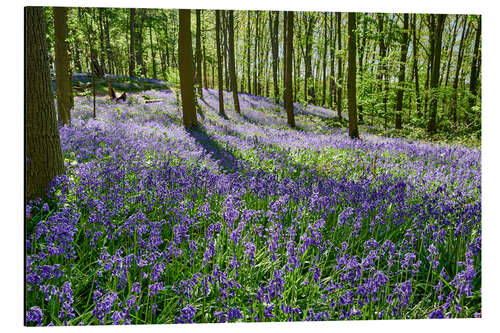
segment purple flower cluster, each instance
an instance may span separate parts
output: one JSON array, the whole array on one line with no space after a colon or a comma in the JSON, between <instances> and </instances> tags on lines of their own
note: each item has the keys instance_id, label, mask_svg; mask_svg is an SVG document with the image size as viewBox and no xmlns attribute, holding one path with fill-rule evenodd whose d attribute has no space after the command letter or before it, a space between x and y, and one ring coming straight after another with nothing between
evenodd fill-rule
<instances>
[{"instance_id":1,"label":"purple flower cluster","mask_svg":"<svg viewBox=\"0 0 500 333\"><path fill-rule=\"evenodd\" d=\"M364 140L351 140L339 129L326 129L321 132L287 130L282 108L270 100L241 94L242 116L228 108L229 120L217 116L217 93L204 89L204 101L199 100L205 118L199 130L185 131L174 92L154 90L132 95L131 102L117 104L98 98L98 118L89 119L90 101L77 97L72 125L60 129L67 174L53 180L49 202L33 201L26 206L28 228L26 277L27 299L26 322L37 326L51 322L69 324L188 323L197 321L280 320L320 320L412 318L412 309L420 302L432 312L417 314L421 317L462 317L480 313L481 229L481 152L463 147L442 146L364 135ZM327 117L330 110L300 106L300 113ZM153 96L159 103L143 104L141 94Z\"/></svg>"}]
</instances>

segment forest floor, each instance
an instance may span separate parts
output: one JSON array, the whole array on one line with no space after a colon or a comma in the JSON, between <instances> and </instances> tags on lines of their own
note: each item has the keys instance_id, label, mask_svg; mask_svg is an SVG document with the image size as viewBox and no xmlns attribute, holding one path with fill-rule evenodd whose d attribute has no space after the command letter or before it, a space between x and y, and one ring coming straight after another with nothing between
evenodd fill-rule
<instances>
[{"instance_id":1,"label":"forest floor","mask_svg":"<svg viewBox=\"0 0 500 333\"><path fill-rule=\"evenodd\" d=\"M72 124L60 129L67 174L55 180L49 202L33 202L27 208L27 310L30 324L93 324L316 320L481 317L481 151L475 148L374 135L362 128L360 140L351 140L330 109L295 104L297 129L289 129L283 107L264 97L240 93L241 115L233 110L231 92L224 93L227 118L218 116L218 91L206 88L199 100L199 129L186 131L182 125L182 115L175 90L165 89L130 93L126 102L115 102L104 96L97 97L97 117L92 119L92 96L76 97Z\"/></svg>"}]
</instances>

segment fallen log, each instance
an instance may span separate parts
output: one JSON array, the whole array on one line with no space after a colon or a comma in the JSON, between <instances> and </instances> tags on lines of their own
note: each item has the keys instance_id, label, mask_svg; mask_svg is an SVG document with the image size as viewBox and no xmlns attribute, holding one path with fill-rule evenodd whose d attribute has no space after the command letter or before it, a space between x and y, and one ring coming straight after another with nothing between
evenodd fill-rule
<instances>
[{"instance_id":1,"label":"fallen log","mask_svg":"<svg viewBox=\"0 0 500 333\"><path fill-rule=\"evenodd\" d=\"M146 104L151 103L161 102L164 100L160 99L152 99L148 100L145 100L145 102Z\"/></svg>"}]
</instances>

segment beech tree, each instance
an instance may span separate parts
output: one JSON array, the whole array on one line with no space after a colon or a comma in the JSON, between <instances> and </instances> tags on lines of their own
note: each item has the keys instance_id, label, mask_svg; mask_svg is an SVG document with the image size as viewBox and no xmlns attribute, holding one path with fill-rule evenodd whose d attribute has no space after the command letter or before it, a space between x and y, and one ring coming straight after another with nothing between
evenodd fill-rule
<instances>
[{"instance_id":1,"label":"beech tree","mask_svg":"<svg viewBox=\"0 0 500 333\"><path fill-rule=\"evenodd\" d=\"M201 42L201 24L200 11L198 8L196 11L196 78L195 83L197 87L199 96L203 99L202 80L202 70L201 63L202 65Z\"/></svg>"},{"instance_id":2,"label":"beech tree","mask_svg":"<svg viewBox=\"0 0 500 333\"><path fill-rule=\"evenodd\" d=\"M68 38L67 13L68 9L64 7L53 7L54 19L55 43L56 90L57 94L57 102L58 122L63 125L68 124L71 118L70 111L73 106L72 77L71 60Z\"/></svg>"},{"instance_id":3,"label":"beech tree","mask_svg":"<svg viewBox=\"0 0 500 333\"><path fill-rule=\"evenodd\" d=\"M235 68L234 42L234 23L233 10L228 10L228 19L229 41L229 71L231 83L231 87L233 94L233 101L235 110L237 113L241 113L240 108L238 95L237 82Z\"/></svg>"},{"instance_id":4,"label":"beech tree","mask_svg":"<svg viewBox=\"0 0 500 333\"><path fill-rule=\"evenodd\" d=\"M293 38L293 21L294 13L291 11L286 11L284 17L284 27L286 27L284 36L285 60L285 81L284 100L284 104L287 115L287 121L290 127L295 128L295 121L293 108L292 93L292 60Z\"/></svg>"},{"instance_id":5,"label":"beech tree","mask_svg":"<svg viewBox=\"0 0 500 333\"><path fill-rule=\"evenodd\" d=\"M26 44L25 57L25 104L26 108L25 141L26 145L25 152L26 159L25 178L25 193L27 201L33 199L46 196L47 187L54 177L64 172L63 158L60 140L49 70L48 55L46 41L46 32L44 15L42 7L25 7L25 40Z\"/></svg>"},{"instance_id":6,"label":"beech tree","mask_svg":"<svg viewBox=\"0 0 500 333\"><path fill-rule=\"evenodd\" d=\"M195 99L193 81L194 75L192 50L191 31L191 14L189 9L179 9L179 23L178 46L178 57L179 65L180 85L182 102L183 122L185 128L197 127L197 122L195 106Z\"/></svg>"},{"instance_id":7,"label":"beech tree","mask_svg":"<svg viewBox=\"0 0 500 333\"><path fill-rule=\"evenodd\" d=\"M135 34L134 30L135 26L135 8L131 8L130 11L130 21L129 25L130 31L130 38L129 57L129 77L135 77Z\"/></svg>"},{"instance_id":8,"label":"beech tree","mask_svg":"<svg viewBox=\"0 0 500 333\"><path fill-rule=\"evenodd\" d=\"M216 10L216 39L217 59L218 87L219 109L219 115L226 117L224 109L223 88L223 75L221 45L221 40L220 31L221 27L220 20L220 10Z\"/></svg>"},{"instance_id":9,"label":"beech tree","mask_svg":"<svg viewBox=\"0 0 500 333\"><path fill-rule=\"evenodd\" d=\"M398 86L396 106L395 125L395 129L402 129L402 115L403 99L404 89L403 85L405 80L405 76L406 60L408 49L408 37L409 15L404 13L403 24L403 38L401 46L400 62L400 66L398 80Z\"/></svg>"},{"instance_id":10,"label":"beech tree","mask_svg":"<svg viewBox=\"0 0 500 333\"><path fill-rule=\"evenodd\" d=\"M356 29L356 13L350 12L348 15L348 106L349 128L349 136L352 138L359 138L357 119L356 92L356 37L355 33Z\"/></svg>"},{"instance_id":11,"label":"beech tree","mask_svg":"<svg viewBox=\"0 0 500 333\"><path fill-rule=\"evenodd\" d=\"M437 91L439 80L441 53L442 36L444 23L446 18L446 14L438 14L435 19L435 23L433 35L433 47L431 50L431 56L432 60L431 69L431 76L430 87L431 89L430 114L428 125L428 132L431 134L435 134L437 130L436 121L437 108L437 104L438 100Z\"/></svg>"}]
</instances>

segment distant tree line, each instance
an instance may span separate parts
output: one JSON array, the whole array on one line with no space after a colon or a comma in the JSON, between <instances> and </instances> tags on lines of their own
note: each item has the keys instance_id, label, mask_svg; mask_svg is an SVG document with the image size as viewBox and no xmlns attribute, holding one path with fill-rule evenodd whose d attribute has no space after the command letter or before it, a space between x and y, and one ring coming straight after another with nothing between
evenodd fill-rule
<instances>
[{"instance_id":1,"label":"distant tree line","mask_svg":"<svg viewBox=\"0 0 500 333\"><path fill-rule=\"evenodd\" d=\"M71 72L91 73L101 77L105 74L162 79L181 86L184 122L186 127L196 126L196 96L203 97L203 88L219 88L219 114L226 116L222 90L233 91L234 109L240 113L237 91L270 97L283 102L289 125L295 127L293 103L313 104L331 108L339 117L349 118L349 136L358 137L357 123L400 129L405 125L425 128L431 134L452 129L480 128L481 92L481 17L476 15L295 12L261 11L140 9L108 8L30 8L26 9L26 36L38 41L27 45L26 80L37 80L26 87L27 121L27 156L32 164L30 136L37 132L36 127L58 131L56 127L40 125L40 112L48 113L42 120L57 119L48 114L56 111L49 105L31 108L43 99L53 101L52 90L45 88L46 81L50 83L49 68L55 68L58 121L60 125L71 124L70 110L73 105ZM45 62L38 61L38 57L45 57ZM31 45L39 45L36 52Z\"/></svg>"}]
</instances>

